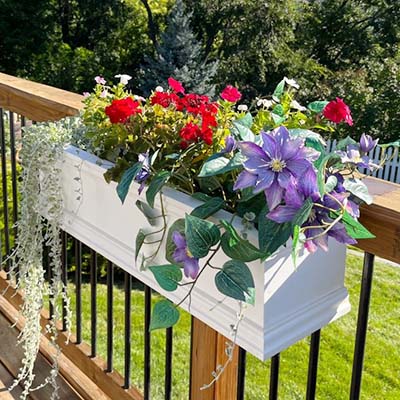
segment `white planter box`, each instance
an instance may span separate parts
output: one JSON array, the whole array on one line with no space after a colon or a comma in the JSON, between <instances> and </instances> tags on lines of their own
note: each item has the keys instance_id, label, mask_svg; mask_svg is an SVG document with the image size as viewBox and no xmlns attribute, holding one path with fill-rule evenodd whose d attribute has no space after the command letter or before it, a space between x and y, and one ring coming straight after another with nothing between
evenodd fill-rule
<instances>
[{"instance_id":1,"label":"white planter box","mask_svg":"<svg viewBox=\"0 0 400 400\"><path fill-rule=\"evenodd\" d=\"M256 287L256 300L254 306L247 306L244 319L240 324L237 339L239 345L263 361L351 310L347 291L344 286L345 246L331 240L329 253L320 251L313 255L304 254L299 258L297 268L293 266L289 249L283 248L263 264L257 261L248 264L253 276ZM179 287L174 293L161 290L150 271L140 271L134 260L136 234L140 228L149 227L147 220L134 204L138 198L137 186L134 182L123 206L117 195L115 183L107 184L102 176L110 163L103 162L92 155L71 146L65 150L65 157L62 167L62 181L65 206L64 229L78 239L175 303L179 302L187 292L188 286ZM214 286L215 270L208 269L200 278L192 295L190 313L224 335L230 338L230 325L235 323L238 310L238 302L228 298L222 303L216 306L224 297ZM163 193L169 224L183 216L201 203L188 196L170 188L164 188ZM213 261L214 265L221 265L228 259L221 251ZM227 216L227 212L221 211L214 216L219 219ZM81 198L77 199L78 189L82 190ZM181 307L188 310L188 300Z\"/></svg>"}]
</instances>

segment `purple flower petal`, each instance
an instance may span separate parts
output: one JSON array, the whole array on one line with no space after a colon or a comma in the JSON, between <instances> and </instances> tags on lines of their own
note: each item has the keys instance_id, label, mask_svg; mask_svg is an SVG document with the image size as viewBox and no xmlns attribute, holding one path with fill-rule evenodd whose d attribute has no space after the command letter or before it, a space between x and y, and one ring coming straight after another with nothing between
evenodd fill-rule
<instances>
[{"instance_id":1,"label":"purple flower petal","mask_svg":"<svg viewBox=\"0 0 400 400\"><path fill-rule=\"evenodd\" d=\"M310 166L303 175L300 180L300 187L302 192L306 198L311 197L315 199L319 198L318 189L317 176L316 172L312 166Z\"/></svg>"},{"instance_id":2,"label":"purple flower petal","mask_svg":"<svg viewBox=\"0 0 400 400\"><path fill-rule=\"evenodd\" d=\"M258 157L262 159L265 158L266 155L262 148L256 144L252 142L239 142L238 145L242 154L247 158Z\"/></svg>"},{"instance_id":3,"label":"purple flower petal","mask_svg":"<svg viewBox=\"0 0 400 400\"><path fill-rule=\"evenodd\" d=\"M187 244L186 241L185 237L178 231L174 231L172 234L172 239L174 242L174 243L178 249L186 249Z\"/></svg>"},{"instance_id":4,"label":"purple flower petal","mask_svg":"<svg viewBox=\"0 0 400 400\"><path fill-rule=\"evenodd\" d=\"M295 177L301 177L311 165L312 164L308 161L304 159L290 159L292 160L288 160L286 166Z\"/></svg>"},{"instance_id":5,"label":"purple flower petal","mask_svg":"<svg viewBox=\"0 0 400 400\"><path fill-rule=\"evenodd\" d=\"M281 187L286 189L291 182L291 177L292 177L289 171L285 169L279 173L278 174L278 179L277 177L278 182Z\"/></svg>"},{"instance_id":6,"label":"purple flower petal","mask_svg":"<svg viewBox=\"0 0 400 400\"><path fill-rule=\"evenodd\" d=\"M292 158L297 156L301 148L302 149L304 145L304 139L299 138L297 139L287 141L282 147L281 150L282 157L286 160L292 159Z\"/></svg>"},{"instance_id":7,"label":"purple flower petal","mask_svg":"<svg viewBox=\"0 0 400 400\"><path fill-rule=\"evenodd\" d=\"M279 205L282 200L284 190L279 186L279 184L275 181L269 188L264 191L266 198L267 204L269 208L271 211L276 207Z\"/></svg>"},{"instance_id":8,"label":"purple flower petal","mask_svg":"<svg viewBox=\"0 0 400 400\"><path fill-rule=\"evenodd\" d=\"M305 197L303 192L298 190L294 184L293 185L293 181L287 188L285 194L285 203L295 208L300 209L304 203Z\"/></svg>"},{"instance_id":9,"label":"purple flower petal","mask_svg":"<svg viewBox=\"0 0 400 400\"><path fill-rule=\"evenodd\" d=\"M257 178L257 175L251 173L245 170L239 174L239 175L234 185L233 190L237 190L255 186Z\"/></svg>"},{"instance_id":10,"label":"purple flower petal","mask_svg":"<svg viewBox=\"0 0 400 400\"><path fill-rule=\"evenodd\" d=\"M256 156L253 156L253 157L249 159L243 163L245 168L251 172L255 171L257 174L257 170L262 169L269 169L269 159Z\"/></svg>"},{"instance_id":11,"label":"purple flower petal","mask_svg":"<svg viewBox=\"0 0 400 400\"><path fill-rule=\"evenodd\" d=\"M280 126L272 131L271 133L275 138L277 142L280 146L283 146L290 138L290 134L287 128L283 126Z\"/></svg>"},{"instance_id":12,"label":"purple flower petal","mask_svg":"<svg viewBox=\"0 0 400 400\"><path fill-rule=\"evenodd\" d=\"M262 147L265 152L270 158L274 158L277 157L277 146L278 148L275 138L270 134L265 132L261 132L262 139L263 141L263 145Z\"/></svg>"},{"instance_id":13,"label":"purple flower petal","mask_svg":"<svg viewBox=\"0 0 400 400\"><path fill-rule=\"evenodd\" d=\"M272 211L268 213L267 218L268 218L278 223L290 222L297 213L299 209L298 207L288 206L278 206Z\"/></svg>"},{"instance_id":14,"label":"purple flower petal","mask_svg":"<svg viewBox=\"0 0 400 400\"><path fill-rule=\"evenodd\" d=\"M336 240L341 243L348 244L356 244L357 242L356 240L352 238L348 235L344 226L342 223L337 223L328 233L328 235L332 237Z\"/></svg>"},{"instance_id":15,"label":"purple flower petal","mask_svg":"<svg viewBox=\"0 0 400 400\"><path fill-rule=\"evenodd\" d=\"M184 263L184 272L185 276L194 279L197 277L199 270L199 260L195 258L192 258L188 257L188 258Z\"/></svg>"},{"instance_id":16,"label":"purple flower petal","mask_svg":"<svg viewBox=\"0 0 400 400\"><path fill-rule=\"evenodd\" d=\"M275 179L275 173L268 169L267 168L264 172L262 178L258 177L258 179L255 185L254 192L255 193L259 193L264 190L270 187L274 181Z\"/></svg>"}]
</instances>

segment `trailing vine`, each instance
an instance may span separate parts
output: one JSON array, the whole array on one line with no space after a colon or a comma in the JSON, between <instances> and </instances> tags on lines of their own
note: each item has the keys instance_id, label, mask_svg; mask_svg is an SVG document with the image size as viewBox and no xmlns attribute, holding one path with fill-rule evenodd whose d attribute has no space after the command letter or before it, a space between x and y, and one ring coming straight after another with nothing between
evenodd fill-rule
<instances>
[{"instance_id":1,"label":"trailing vine","mask_svg":"<svg viewBox=\"0 0 400 400\"><path fill-rule=\"evenodd\" d=\"M57 334L56 321L60 319L60 299L67 305L67 327L69 332L70 322L69 301L61 275L61 244L60 229L63 213L63 203L61 183L61 162L65 145L71 141L71 133L76 123L76 119L67 119L59 122L34 125L24 130L23 143L20 155L23 166L20 186L21 200L19 210L19 218L16 224L18 234L14 251L8 259L10 266L10 286L17 290L21 289L24 293L20 316L25 322L17 341L24 351L23 363L16 378L11 386L10 390L21 384L23 390L20 399L26 399L30 392L49 384L53 387L52 399L59 399L56 379L58 372L58 357L60 350L57 344ZM54 348L51 373L40 385L33 387L35 375L34 368L42 333L47 333ZM44 329L41 324L41 312L47 295L51 303L53 312ZM44 262L44 247L47 248L48 265L51 272L51 278L48 284L45 279Z\"/></svg>"}]
</instances>

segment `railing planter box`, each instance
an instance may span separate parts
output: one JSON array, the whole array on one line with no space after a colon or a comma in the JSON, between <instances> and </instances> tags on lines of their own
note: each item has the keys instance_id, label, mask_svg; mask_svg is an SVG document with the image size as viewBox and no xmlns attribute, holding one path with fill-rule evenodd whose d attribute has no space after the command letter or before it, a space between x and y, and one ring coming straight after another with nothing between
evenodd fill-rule
<instances>
[{"instance_id":1,"label":"railing planter box","mask_svg":"<svg viewBox=\"0 0 400 400\"><path fill-rule=\"evenodd\" d=\"M297 267L293 266L289 248L283 248L263 264L257 261L249 264L256 286L255 306L247 306L244 318L239 327L237 341L239 345L260 359L265 360L307 335L345 314L350 310L347 291L344 286L345 246L331 240L328 254L320 250L314 255L303 254L299 258ZM123 206L117 195L115 183L107 184L102 176L111 163L102 161L86 152L71 146L66 149L62 169L62 181L65 211L63 228L69 233L175 303L179 302L187 292L187 287L181 286L174 292L163 292L149 270L140 271L140 265L135 265L135 238L139 229L150 226L148 221L135 205L138 198L137 187L134 182ZM230 326L236 322L239 307L237 301L227 298L221 303L223 297L214 286L214 270L208 269L201 277L192 294L190 313L224 335L230 337ZM169 223L183 217L201 202L171 188L164 188L163 193ZM214 261L215 265L222 265L228 258L221 252ZM215 217L229 219L226 212L220 211ZM189 304L187 300L182 306L187 311Z\"/></svg>"}]
</instances>

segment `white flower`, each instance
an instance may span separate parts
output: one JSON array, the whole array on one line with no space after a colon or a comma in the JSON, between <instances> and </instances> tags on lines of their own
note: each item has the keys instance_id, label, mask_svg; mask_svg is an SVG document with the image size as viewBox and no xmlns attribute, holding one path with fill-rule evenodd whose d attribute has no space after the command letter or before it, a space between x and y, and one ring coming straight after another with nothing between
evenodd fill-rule
<instances>
[{"instance_id":1,"label":"white flower","mask_svg":"<svg viewBox=\"0 0 400 400\"><path fill-rule=\"evenodd\" d=\"M307 109L307 108L299 104L296 100L292 100L291 104L291 108L293 108L300 111L306 111Z\"/></svg>"},{"instance_id":2,"label":"white flower","mask_svg":"<svg viewBox=\"0 0 400 400\"><path fill-rule=\"evenodd\" d=\"M156 92L163 92L164 91L163 87L159 86L158 85L155 89Z\"/></svg>"},{"instance_id":3,"label":"white flower","mask_svg":"<svg viewBox=\"0 0 400 400\"><path fill-rule=\"evenodd\" d=\"M299 89L300 87L298 83L293 79L290 79L286 77L284 77L284 79L285 83L292 87L297 88L295 89Z\"/></svg>"},{"instance_id":4,"label":"white flower","mask_svg":"<svg viewBox=\"0 0 400 400\"><path fill-rule=\"evenodd\" d=\"M101 92L100 97L103 98L107 97L108 93L107 89L105 89Z\"/></svg>"},{"instance_id":5,"label":"white flower","mask_svg":"<svg viewBox=\"0 0 400 400\"><path fill-rule=\"evenodd\" d=\"M120 83L124 85L128 84L128 81L133 78L129 75L125 74L119 74L114 76L116 77L114 78L118 78L120 79Z\"/></svg>"},{"instance_id":6,"label":"white flower","mask_svg":"<svg viewBox=\"0 0 400 400\"><path fill-rule=\"evenodd\" d=\"M269 108L273 105L273 101L266 99L259 99L257 102L257 106L260 107L262 106L263 107L268 109Z\"/></svg>"},{"instance_id":7,"label":"white flower","mask_svg":"<svg viewBox=\"0 0 400 400\"><path fill-rule=\"evenodd\" d=\"M146 100L144 97L136 95L133 96L135 100L145 102Z\"/></svg>"},{"instance_id":8,"label":"white flower","mask_svg":"<svg viewBox=\"0 0 400 400\"><path fill-rule=\"evenodd\" d=\"M97 76L94 78L97 84L104 85L106 84L106 80L100 75L101 76Z\"/></svg>"},{"instance_id":9,"label":"white flower","mask_svg":"<svg viewBox=\"0 0 400 400\"><path fill-rule=\"evenodd\" d=\"M248 106L244 104L240 104L240 106L239 104L237 108L239 112L240 111L246 112L248 110Z\"/></svg>"}]
</instances>

